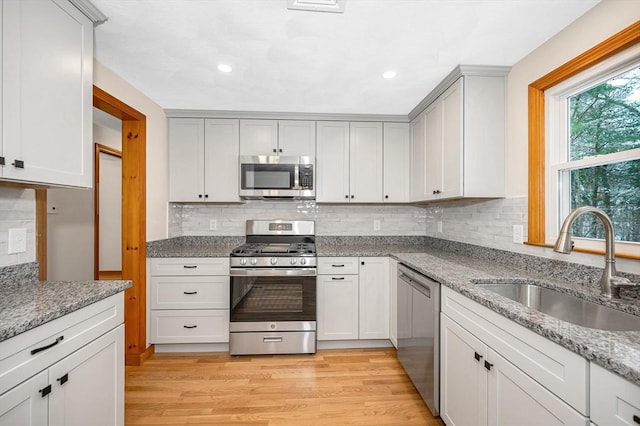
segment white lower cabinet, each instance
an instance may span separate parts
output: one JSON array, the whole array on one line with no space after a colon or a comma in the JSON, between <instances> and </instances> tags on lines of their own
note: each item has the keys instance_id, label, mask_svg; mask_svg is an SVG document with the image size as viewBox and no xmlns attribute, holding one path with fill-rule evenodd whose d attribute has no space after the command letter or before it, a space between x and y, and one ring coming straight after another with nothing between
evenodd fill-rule
<instances>
[{"instance_id":1,"label":"white lower cabinet","mask_svg":"<svg viewBox=\"0 0 640 426\"><path fill-rule=\"evenodd\" d=\"M0 343L2 370L2 392L0 396L0 425L48 425L53 426L124 425L124 348L123 295L120 293Z\"/></svg>"},{"instance_id":2,"label":"white lower cabinet","mask_svg":"<svg viewBox=\"0 0 640 426\"><path fill-rule=\"evenodd\" d=\"M317 299L317 340L350 340L389 339L389 257L319 257L318 262Z\"/></svg>"},{"instance_id":3,"label":"white lower cabinet","mask_svg":"<svg viewBox=\"0 0 640 426\"><path fill-rule=\"evenodd\" d=\"M637 385L591 362L590 367L590 395L591 417L592 422L601 426L628 426L640 424L640 386Z\"/></svg>"},{"instance_id":4,"label":"white lower cabinet","mask_svg":"<svg viewBox=\"0 0 640 426\"><path fill-rule=\"evenodd\" d=\"M479 425L588 425L587 382L588 362L581 357L447 288L442 287L441 340L441 401L440 414L447 426Z\"/></svg>"},{"instance_id":5,"label":"white lower cabinet","mask_svg":"<svg viewBox=\"0 0 640 426\"><path fill-rule=\"evenodd\" d=\"M228 258L151 258L150 263L151 276L150 281L150 342L156 344L211 343L229 343L229 310L230 286Z\"/></svg>"}]
</instances>

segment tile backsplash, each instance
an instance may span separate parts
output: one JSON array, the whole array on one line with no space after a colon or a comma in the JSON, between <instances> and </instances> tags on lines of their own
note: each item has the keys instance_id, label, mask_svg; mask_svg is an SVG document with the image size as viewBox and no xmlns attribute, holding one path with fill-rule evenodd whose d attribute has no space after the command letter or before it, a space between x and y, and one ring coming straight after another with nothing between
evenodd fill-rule
<instances>
[{"instance_id":1,"label":"tile backsplash","mask_svg":"<svg viewBox=\"0 0 640 426\"><path fill-rule=\"evenodd\" d=\"M204 204L187 204L171 203L169 207L169 237L203 235L245 236L245 220L252 219L269 219L316 220L316 235L381 235L424 236L426 227L426 211L423 207L403 205L332 205L318 204L310 200L265 201L261 200L250 200L245 203L230 205ZM380 230L374 230L374 221L380 221ZM213 219L215 223L211 227Z\"/></svg>"},{"instance_id":2,"label":"tile backsplash","mask_svg":"<svg viewBox=\"0 0 640 426\"><path fill-rule=\"evenodd\" d=\"M25 189L1 186L0 189L0 267L16 265L35 261L35 190L31 189ZM27 238L26 251L21 253L12 254L8 254L8 230L12 228L25 228L27 232Z\"/></svg>"}]
</instances>

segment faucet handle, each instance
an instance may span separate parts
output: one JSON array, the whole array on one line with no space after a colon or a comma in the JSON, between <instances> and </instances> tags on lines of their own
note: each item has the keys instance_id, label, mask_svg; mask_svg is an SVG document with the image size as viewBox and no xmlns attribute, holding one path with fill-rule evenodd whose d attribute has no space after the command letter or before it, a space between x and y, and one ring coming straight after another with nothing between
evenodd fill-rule
<instances>
[{"instance_id":1,"label":"faucet handle","mask_svg":"<svg viewBox=\"0 0 640 426\"><path fill-rule=\"evenodd\" d=\"M640 284L631 282L630 280L624 277L616 276L612 276L611 279L611 283L612 287L623 288L628 288L633 287L640 286Z\"/></svg>"}]
</instances>

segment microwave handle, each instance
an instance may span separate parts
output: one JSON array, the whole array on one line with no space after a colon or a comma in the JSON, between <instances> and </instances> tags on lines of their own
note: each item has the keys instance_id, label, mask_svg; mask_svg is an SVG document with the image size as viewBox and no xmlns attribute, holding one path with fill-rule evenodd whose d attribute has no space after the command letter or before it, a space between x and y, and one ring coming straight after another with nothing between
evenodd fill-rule
<instances>
[{"instance_id":1,"label":"microwave handle","mask_svg":"<svg viewBox=\"0 0 640 426\"><path fill-rule=\"evenodd\" d=\"M300 185L299 172L300 174L299 168L299 164L295 164L294 167L294 185L293 189L300 189Z\"/></svg>"}]
</instances>

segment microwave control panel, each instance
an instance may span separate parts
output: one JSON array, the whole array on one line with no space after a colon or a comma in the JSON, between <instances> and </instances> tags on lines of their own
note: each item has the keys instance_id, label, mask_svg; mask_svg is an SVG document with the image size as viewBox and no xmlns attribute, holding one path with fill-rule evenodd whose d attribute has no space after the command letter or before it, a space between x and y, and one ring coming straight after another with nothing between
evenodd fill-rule
<instances>
[{"instance_id":1,"label":"microwave control panel","mask_svg":"<svg viewBox=\"0 0 640 426\"><path fill-rule=\"evenodd\" d=\"M310 164L306 165L300 165L299 178L299 182L301 189L308 190L313 189L313 165Z\"/></svg>"}]
</instances>

